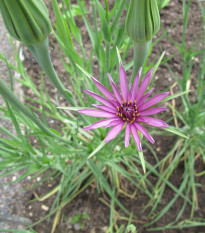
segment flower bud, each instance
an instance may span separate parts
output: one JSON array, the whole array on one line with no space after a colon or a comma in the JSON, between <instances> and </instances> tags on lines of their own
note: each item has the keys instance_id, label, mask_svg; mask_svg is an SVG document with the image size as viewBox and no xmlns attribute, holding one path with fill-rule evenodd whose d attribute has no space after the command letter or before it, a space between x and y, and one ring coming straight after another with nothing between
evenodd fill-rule
<instances>
[{"instance_id":1,"label":"flower bud","mask_svg":"<svg viewBox=\"0 0 205 233\"><path fill-rule=\"evenodd\" d=\"M46 7L42 0L0 0L0 9L6 27L11 36L27 45L36 43L41 41L45 39L51 31L52 29L49 18L49 15Z\"/></svg>"},{"instance_id":2,"label":"flower bud","mask_svg":"<svg viewBox=\"0 0 205 233\"><path fill-rule=\"evenodd\" d=\"M129 37L135 42L140 43L152 40L153 36L157 33L160 27L160 17L157 2L157 0L130 0L130 3L128 12L126 20L126 30Z\"/></svg>"}]
</instances>

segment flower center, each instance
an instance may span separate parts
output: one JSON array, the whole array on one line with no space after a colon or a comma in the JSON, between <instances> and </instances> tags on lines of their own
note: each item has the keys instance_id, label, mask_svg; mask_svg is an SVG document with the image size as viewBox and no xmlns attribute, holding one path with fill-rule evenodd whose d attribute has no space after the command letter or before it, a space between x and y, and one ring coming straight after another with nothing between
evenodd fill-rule
<instances>
[{"instance_id":1,"label":"flower center","mask_svg":"<svg viewBox=\"0 0 205 233\"><path fill-rule=\"evenodd\" d=\"M136 117L140 115L140 113L137 113L136 99L133 104L131 100L127 102L126 100L124 101L122 101L122 103L120 107L117 107L118 112L115 114L119 116L124 120L122 121L126 121L130 123L131 124L135 121Z\"/></svg>"}]
</instances>

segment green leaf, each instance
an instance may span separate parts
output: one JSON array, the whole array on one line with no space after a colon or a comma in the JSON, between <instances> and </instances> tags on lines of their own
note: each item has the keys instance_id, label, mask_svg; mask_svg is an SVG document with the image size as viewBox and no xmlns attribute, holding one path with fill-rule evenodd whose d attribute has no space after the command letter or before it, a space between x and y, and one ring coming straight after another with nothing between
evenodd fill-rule
<instances>
[{"instance_id":1,"label":"green leaf","mask_svg":"<svg viewBox=\"0 0 205 233\"><path fill-rule=\"evenodd\" d=\"M141 163L144 173L146 173L146 169L145 162L144 158L143 151L139 151L139 153L138 151Z\"/></svg>"},{"instance_id":2,"label":"green leaf","mask_svg":"<svg viewBox=\"0 0 205 233\"><path fill-rule=\"evenodd\" d=\"M119 63L122 63L122 60L117 46L116 45L116 49Z\"/></svg>"},{"instance_id":3,"label":"green leaf","mask_svg":"<svg viewBox=\"0 0 205 233\"><path fill-rule=\"evenodd\" d=\"M62 141L66 142L67 144L67 141L61 137L56 136L56 134L55 134L49 130L47 126L42 123L37 114L33 112L20 101L16 96L9 88L1 78L0 79L0 94L14 106L21 112L37 125L37 126L47 134L52 137L56 137ZM19 135L21 135L20 132L18 125L16 123L16 129Z\"/></svg>"},{"instance_id":4,"label":"green leaf","mask_svg":"<svg viewBox=\"0 0 205 233\"><path fill-rule=\"evenodd\" d=\"M71 46L72 48L73 46L72 40L71 38L70 31L65 19L61 13L61 12L59 8L58 4L56 0L51 0L51 2L56 19L56 28L58 32L59 35L64 42L65 44L66 40Z\"/></svg>"},{"instance_id":5,"label":"green leaf","mask_svg":"<svg viewBox=\"0 0 205 233\"><path fill-rule=\"evenodd\" d=\"M100 144L88 157L88 159L94 156L100 149L104 147L106 143L105 140L105 138Z\"/></svg>"},{"instance_id":6,"label":"green leaf","mask_svg":"<svg viewBox=\"0 0 205 233\"><path fill-rule=\"evenodd\" d=\"M82 3L81 1L77 0L78 5L80 8L81 12L83 16L84 21L87 29L87 31L89 35L93 48L95 48L96 41L95 40L95 34L93 30L92 31L92 27L87 17L86 16L85 8Z\"/></svg>"},{"instance_id":7,"label":"green leaf","mask_svg":"<svg viewBox=\"0 0 205 233\"><path fill-rule=\"evenodd\" d=\"M152 77L151 80L153 78L155 73L157 70L164 56L166 51L164 51L158 60L154 67L153 74L152 73Z\"/></svg>"},{"instance_id":8,"label":"green leaf","mask_svg":"<svg viewBox=\"0 0 205 233\"><path fill-rule=\"evenodd\" d=\"M56 108L62 109L74 111L82 110L83 109L87 109L84 107L58 107ZM88 109L90 109L89 107Z\"/></svg>"},{"instance_id":9,"label":"green leaf","mask_svg":"<svg viewBox=\"0 0 205 233\"><path fill-rule=\"evenodd\" d=\"M79 65L77 63L76 65L86 76L87 77L89 78L89 81L92 76L91 74L90 74Z\"/></svg>"},{"instance_id":10,"label":"green leaf","mask_svg":"<svg viewBox=\"0 0 205 233\"><path fill-rule=\"evenodd\" d=\"M105 16L105 12L103 7L102 6L99 2L98 0L95 0L97 7L99 15L102 28L101 30L102 30L104 37L105 41L108 41L106 42L111 43L112 38L109 25Z\"/></svg>"},{"instance_id":11,"label":"green leaf","mask_svg":"<svg viewBox=\"0 0 205 233\"><path fill-rule=\"evenodd\" d=\"M61 137L61 134L56 130L52 128L48 128L49 130L58 136Z\"/></svg>"},{"instance_id":12,"label":"green leaf","mask_svg":"<svg viewBox=\"0 0 205 233\"><path fill-rule=\"evenodd\" d=\"M185 138L188 139L190 138L188 137L179 131L175 128L171 126L169 127L165 128L161 128L164 130L172 133Z\"/></svg>"},{"instance_id":13,"label":"green leaf","mask_svg":"<svg viewBox=\"0 0 205 233\"><path fill-rule=\"evenodd\" d=\"M126 233L136 233L136 228L133 224L129 224L126 229Z\"/></svg>"},{"instance_id":14,"label":"green leaf","mask_svg":"<svg viewBox=\"0 0 205 233\"><path fill-rule=\"evenodd\" d=\"M164 102L165 102L178 97L188 93L191 91L189 89L188 91L184 91L173 95L167 97L162 100L161 103Z\"/></svg>"},{"instance_id":15,"label":"green leaf","mask_svg":"<svg viewBox=\"0 0 205 233\"><path fill-rule=\"evenodd\" d=\"M72 97L74 95L71 93L72 92L67 89L66 89L63 91L67 94L68 94L69 97Z\"/></svg>"},{"instance_id":16,"label":"green leaf","mask_svg":"<svg viewBox=\"0 0 205 233\"><path fill-rule=\"evenodd\" d=\"M159 11L162 7L163 8L171 1L169 0L157 0Z\"/></svg>"},{"instance_id":17,"label":"green leaf","mask_svg":"<svg viewBox=\"0 0 205 233\"><path fill-rule=\"evenodd\" d=\"M0 143L1 143L8 146L9 147L14 148L12 149L16 148L16 150L19 146L17 142L15 141L9 140L11 139L4 138L0 138Z\"/></svg>"}]
</instances>

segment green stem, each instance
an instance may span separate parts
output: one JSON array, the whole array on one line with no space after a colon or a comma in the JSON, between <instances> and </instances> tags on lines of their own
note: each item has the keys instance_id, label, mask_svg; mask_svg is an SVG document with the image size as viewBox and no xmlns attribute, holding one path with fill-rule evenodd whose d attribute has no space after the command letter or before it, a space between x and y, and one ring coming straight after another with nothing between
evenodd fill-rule
<instances>
[{"instance_id":1,"label":"green stem","mask_svg":"<svg viewBox=\"0 0 205 233\"><path fill-rule=\"evenodd\" d=\"M151 40L149 41L148 41L140 43L133 42L134 44L134 65L131 78L131 82L133 82L135 77L136 77L137 74L140 67L143 66L146 59L148 55L151 44Z\"/></svg>"},{"instance_id":2,"label":"green stem","mask_svg":"<svg viewBox=\"0 0 205 233\"><path fill-rule=\"evenodd\" d=\"M40 66L46 74L50 80L53 84L68 102L72 102L72 104L77 105L72 97L72 93L64 87L64 86L57 75L52 63L50 56L48 42L48 38L46 38L46 39L40 42L34 44L28 45L27 46L33 55Z\"/></svg>"}]
</instances>

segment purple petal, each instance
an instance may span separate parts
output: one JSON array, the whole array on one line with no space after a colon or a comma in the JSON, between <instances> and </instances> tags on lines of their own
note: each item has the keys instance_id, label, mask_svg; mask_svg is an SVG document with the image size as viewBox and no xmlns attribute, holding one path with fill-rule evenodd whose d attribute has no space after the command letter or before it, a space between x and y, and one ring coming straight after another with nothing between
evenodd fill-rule
<instances>
[{"instance_id":1,"label":"purple petal","mask_svg":"<svg viewBox=\"0 0 205 233\"><path fill-rule=\"evenodd\" d=\"M115 119L103 127L105 127L105 128L114 126L118 125L123 122L121 119L122 118L118 119Z\"/></svg>"},{"instance_id":2,"label":"purple petal","mask_svg":"<svg viewBox=\"0 0 205 233\"><path fill-rule=\"evenodd\" d=\"M145 123L152 126L159 127L168 127L170 126L163 121L164 120L154 118L152 117L139 116L137 119L137 121Z\"/></svg>"},{"instance_id":3,"label":"purple petal","mask_svg":"<svg viewBox=\"0 0 205 233\"><path fill-rule=\"evenodd\" d=\"M105 142L108 142L116 137L122 129L125 123L123 122L121 122L121 123L113 127L108 133L105 139Z\"/></svg>"},{"instance_id":4,"label":"purple petal","mask_svg":"<svg viewBox=\"0 0 205 233\"><path fill-rule=\"evenodd\" d=\"M121 91L123 98L123 100L127 100L128 94L128 88L127 84L126 75L125 71L121 63L120 64L119 69L119 73L120 85Z\"/></svg>"},{"instance_id":5,"label":"purple petal","mask_svg":"<svg viewBox=\"0 0 205 233\"><path fill-rule=\"evenodd\" d=\"M106 125L110 123L112 120L113 122L114 117L113 119L107 119L101 120L92 124L88 126L84 127L84 130L90 130L105 126Z\"/></svg>"},{"instance_id":6,"label":"purple petal","mask_svg":"<svg viewBox=\"0 0 205 233\"><path fill-rule=\"evenodd\" d=\"M153 144L156 142L154 140L145 128L137 122L134 122L135 125L140 132Z\"/></svg>"},{"instance_id":7,"label":"purple petal","mask_svg":"<svg viewBox=\"0 0 205 233\"><path fill-rule=\"evenodd\" d=\"M137 130L137 129L133 123L131 126L131 131L135 142L137 146L139 151L141 151L142 150L140 138L139 134Z\"/></svg>"},{"instance_id":8,"label":"purple petal","mask_svg":"<svg viewBox=\"0 0 205 233\"><path fill-rule=\"evenodd\" d=\"M153 88L145 94L138 102L139 103L136 103L139 109L139 105L140 106L145 102L152 92L153 92L154 88Z\"/></svg>"},{"instance_id":9,"label":"purple petal","mask_svg":"<svg viewBox=\"0 0 205 233\"><path fill-rule=\"evenodd\" d=\"M150 115L158 113L166 110L166 107L155 107L157 108L146 109L142 111L140 111L140 116Z\"/></svg>"},{"instance_id":10,"label":"purple petal","mask_svg":"<svg viewBox=\"0 0 205 233\"><path fill-rule=\"evenodd\" d=\"M132 92L132 98L131 96L132 103L134 101L136 96L139 82L142 70L142 68L141 66L136 77L135 78L133 85Z\"/></svg>"},{"instance_id":11,"label":"purple petal","mask_svg":"<svg viewBox=\"0 0 205 233\"><path fill-rule=\"evenodd\" d=\"M107 74L111 85L113 91L120 105L122 103L122 99L117 87L110 74L109 73Z\"/></svg>"},{"instance_id":12,"label":"purple petal","mask_svg":"<svg viewBox=\"0 0 205 233\"><path fill-rule=\"evenodd\" d=\"M115 101L115 98L109 90L102 84L97 80L95 78L91 77L92 81L94 82L97 87L107 99Z\"/></svg>"},{"instance_id":13,"label":"purple petal","mask_svg":"<svg viewBox=\"0 0 205 233\"><path fill-rule=\"evenodd\" d=\"M100 96L95 93L88 90L84 90L85 92L86 93L94 98L105 105L111 108L115 109L115 108L112 104L111 102Z\"/></svg>"},{"instance_id":14,"label":"purple petal","mask_svg":"<svg viewBox=\"0 0 205 233\"><path fill-rule=\"evenodd\" d=\"M136 100L137 103L140 99L141 99L145 92L149 83L153 72L153 68L150 69L150 70L143 80L140 86L135 100Z\"/></svg>"},{"instance_id":15,"label":"purple petal","mask_svg":"<svg viewBox=\"0 0 205 233\"><path fill-rule=\"evenodd\" d=\"M128 147L130 139L130 133L131 127L129 126L132 126L128 123L126 126L125 133L125 147Z\"/></svg>"},{"instance_id":16,"label":"purple petal","mask_svg":"<svg viewBox=\"0 0 205 233\"><path fill-rule=\"evenodd\" d=\"M115 114L108 112L100 110L94 109L81 109L83 110L78 110L79 113L90 116L95 117L101 117L110 118L114 118L112 117L116 118L116 114Z\"/></svg>"},{"instance_id":17,"label":"purple petal","mask_svg":"<svg viewBox=\"0 0 205 233\"><path fill-rule=\"evenodd\" d=\"M169 95L169 92L164 92L166 93L161 93L151 98L143 104L140 106L138 110L141 111L150 107L161 101L163 99Z\"/></svg>"},{"instance_id":18,"label":"purple petal","mask_svg":"<svg viewBox=\"0 0 205 233\"><path fill-rule=\"evenodd\" d=\"M119 105L118 101L109 101L114 105L115 109L116 107L120 107L120 103Z\"/></svg>"},{"instance_id":19,"label":"purple petal","mask_svg":"<svg viewBox=\"0 0 205 233\"><path fill-rule=\"evenodd\" d=\"M110 107L103 105L92 104L92 106L93 106L102 110L105 111L113 113L117 114L115 113L117 113L117 109L110 108Z\"/></svg>"},{"instance_id":20,"label":"purple petal","mask_svg":"<svg viewBox=\"0 0 205 233\"><path fill-rule=\"evenodd\" d=\"M131 89L131 85L130 83L128 94L128 98L127 96L129 102L130 99L131 101L132 94Z\"/></svg>"}]
</instances>

